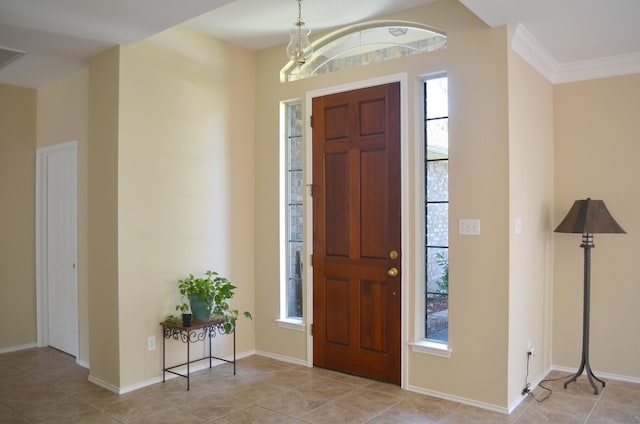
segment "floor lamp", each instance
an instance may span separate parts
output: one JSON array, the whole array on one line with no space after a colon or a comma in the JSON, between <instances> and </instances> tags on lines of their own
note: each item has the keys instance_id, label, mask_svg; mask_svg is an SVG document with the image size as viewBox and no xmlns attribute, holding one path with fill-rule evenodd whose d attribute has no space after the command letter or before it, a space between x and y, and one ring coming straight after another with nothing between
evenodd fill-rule
<instances>
[{"instance_id":1,"label":"floor lamp","mask_svg":"<svg viewBox=\"0 0 640 424\"><path fill-rule=\"evenodd\" d=\"M583 335L581 364L576 374L563 384L565 389L569 383L574 382L585 370L589 381L594 390L594 394L598 395L598 389L593 380L598 380L605 388L605 382L594 376L589 363L589 326L590 304L590 272L591 248L596 247L593 243L593 233L626 233L618 224L611 215L602 200L593 200L589 198L585 200L576 200L566 216L554 231L561 233L582 233L582 242L580 246L584 249L584 287L583 310Z\"/></svg>"}]
</instances>

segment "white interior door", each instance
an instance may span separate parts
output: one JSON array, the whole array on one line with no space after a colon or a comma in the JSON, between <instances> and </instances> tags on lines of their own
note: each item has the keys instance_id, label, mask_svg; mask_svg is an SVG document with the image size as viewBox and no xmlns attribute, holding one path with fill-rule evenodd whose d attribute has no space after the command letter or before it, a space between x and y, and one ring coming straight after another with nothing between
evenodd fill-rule
<instances>
[{"instance_id":1,"label":"white interior door","mask_svg":"<svg viewBox=\"0 0 640 424\"><path fill-rule=\"evenodd\" d=\"M44 156L44 207L44 241L44 279L46 283L46 309L48 345L68 353L74 356L78 355L78 310L77 277L77 219L76 202L77 155L75 145L70 148L53 151Z\"/></svg>"}]
</instances>

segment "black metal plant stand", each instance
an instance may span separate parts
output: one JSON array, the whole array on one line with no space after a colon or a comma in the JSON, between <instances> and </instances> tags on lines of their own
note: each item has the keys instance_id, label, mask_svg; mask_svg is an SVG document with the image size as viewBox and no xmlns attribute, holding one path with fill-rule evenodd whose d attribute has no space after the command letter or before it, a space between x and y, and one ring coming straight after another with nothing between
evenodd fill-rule
<instances>
[{"instance_id":1,"label":"black metal plant stand","mask_svg":"<svg viewBox=\"0 0 640 424\"><path fill-rule=\"evenodd\" d=\"M163 329L163 384L165 380L166 373L170 373L187 379L187 391L190 391L190 367L192 363L205 360L209 361L209 369L213 366L213 359L233 364L233 375L236 375L236 335L235 328L231 331L233 338L233 361L213 355L212 346L212 339L218 334L230 334L225 331L223 318L218 316L214 316L207 320L196 320L192 322L191 326L185 326L179 323L164 321L160 323ZM171 366L166 366L166 351L165 340L172 339L186 343L186 362ZM190 344L204 341L208 340L208 355L197 359L191 359L190 354ZM177 370L186 365L186 374Z\"/></svg>"},{"instance_id":2,"label":"black metal plant stand","mask_svg":"<svg viewBox=\"0 0 640 424\"><path fill-rule=\"evenodd\" d=\"M594 379L601 383L603 388L605 387L605 382L594 375L591 369L589 361L589 327L590 305L590 274L591 248L596 247L593 243L593 234L588 233L583 234L581 247L584 249L584 288L583 311L583 333L582 356L581 363L577 373L564 383L565 390L568 384L575 381L585 370L589 381L594 390L594 394L598 395L598 388L594 381Z\"/></svg>"}]
</instances>

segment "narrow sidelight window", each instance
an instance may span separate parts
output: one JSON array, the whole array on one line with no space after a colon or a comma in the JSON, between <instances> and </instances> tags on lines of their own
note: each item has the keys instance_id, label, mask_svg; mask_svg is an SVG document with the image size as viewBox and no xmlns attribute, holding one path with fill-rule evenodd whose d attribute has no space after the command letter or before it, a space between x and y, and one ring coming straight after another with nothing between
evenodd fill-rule
<instances>
[{"instance_id":1,"label":"narrow sidelight window","mask_svg":"<svg viewBox=\"0 0 640 424\"><path fill-rule=\"evenodd\" d=\"M448 167L449 163L448 148L448 80L446 75L426 80L424 84L425 111L424 116L425 160L425 318L425 338L434 342L448 343L448 322L449 310L448 305L449 283L449 190Z\"/></svg>"},{"instance_id":2,"label":"narrow sidelight window","mask_svg":"<svg viewBox=\"0 0 640 424\"><path fill-rule=\"evenodd\" d=\"M302 318L303 254L303 189L302 120L302 108L301 103L286 104L286 222L286 230L287 234L286 251L286 318Z\"/></svg>"}]
</instances>

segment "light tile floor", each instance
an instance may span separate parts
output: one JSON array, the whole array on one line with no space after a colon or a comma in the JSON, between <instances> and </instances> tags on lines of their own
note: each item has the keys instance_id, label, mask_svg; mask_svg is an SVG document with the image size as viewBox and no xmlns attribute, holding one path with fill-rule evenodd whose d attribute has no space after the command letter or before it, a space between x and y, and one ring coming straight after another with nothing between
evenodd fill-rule
<instances>
[{"instance_id":1,"label":"light tile floor","mask_svg":"<svg viewBox=\"0 0 640 424\"><path fill-rule=\"evenodd\" d=\"M76 365L73 357L45 347L0 355L0 424L21 423L155 423L209 423L224 424L257 423L297 424L338 423L397 424L412 423L512 423L516 424L543 423L640 423L640 385L610 380L598 396L594 395L584 376L564 390L563 380L548 383L554 392L545 402L539 403L529 397L509 416L403 390L395 386L317 368L311 368L279 362L259 355L238 360L237 376L233 376L231 366L226 364L192 374L190 391L186 392L186 381L180 377L119 396L88 382L88 371ZM534 392L539 398L544 394L538 387ZM550 377L562 376L554 372Z\"/></svg>"}]
</instances>

